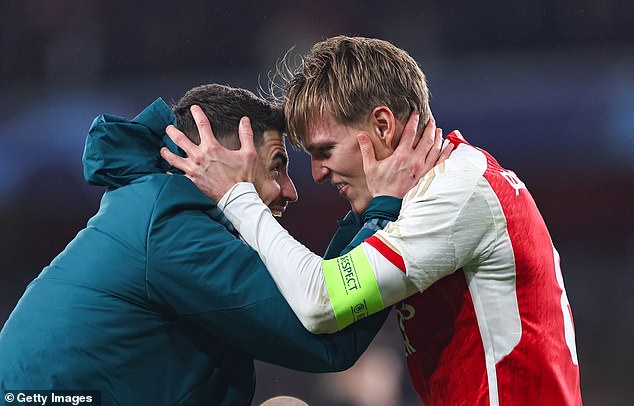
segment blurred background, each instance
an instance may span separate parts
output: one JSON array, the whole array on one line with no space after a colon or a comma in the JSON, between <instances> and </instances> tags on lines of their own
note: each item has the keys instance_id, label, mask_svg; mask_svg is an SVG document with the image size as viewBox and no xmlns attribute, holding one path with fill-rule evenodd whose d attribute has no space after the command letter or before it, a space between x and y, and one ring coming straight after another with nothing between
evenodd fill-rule
<instances>
[{"instance_id":1,"label":"blurred background","mask_svg":"<svg viewBox=\"0 0 634 406\"><path fill-rule=\"evenodd\" d=\"M0 326L5 321L29 282L55 257L95 213L103 190L83 183L81 157L86 133L95 115L108 113L131 118L159 96L175 102L189 87L215 81L256 91L265 88L278 60L292 47L303 54L314 42L339 33L383 38L410 52L427 75L432 94L431 106L439 126L446 132L459 128L469 141L490 151L504 166L517 172L536 199L561 255L564 278L575 321L584 401L589 405L631 404L634 393L634 168L634 2L598 0L437 1L237 1L1 0L0 51L0 298ZM402 344L394 316L390 318L377 339L356 366L344 373L320 375L299 373L259 363L255 404L277 394L296 395L312 405L382 406L419 404L405 370ZM301 151L291 151L291 170L301 198L282 220L291 233L316 252L322 252L348 206L330 186L312 183L308 157Z\"/></svg>"}]
</instances>

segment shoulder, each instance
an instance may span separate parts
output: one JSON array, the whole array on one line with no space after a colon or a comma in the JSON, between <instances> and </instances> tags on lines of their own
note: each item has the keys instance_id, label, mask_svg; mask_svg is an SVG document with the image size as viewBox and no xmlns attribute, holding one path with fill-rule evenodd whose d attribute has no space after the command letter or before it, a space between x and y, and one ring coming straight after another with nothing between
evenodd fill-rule
<instances>
[{"instance_id":1,"label":"shoulder","mask_svg":"<svg viewBox=\"0 0 634 406\"><path fill-rule=\"evenodd\" d=\"M149 220L149 235L157 236L156 232L162 235L170 234L175 230L187 230L190 236L195 236L201 241L210 241L210 235L218 233L218 238L230 240L237 239L233 232L233 228L215 202L205 195L193 182L183 175L153 175L148 177L147 182L153 185L156 196Z\"/></svg>"},{"instance_id":2,"label":"shoulder","mask_svg":"<svg viewBox=\"0 0 634 406\"><path fill-rule=\"evenodd\" d=\"M178 206L182 208L197 208L203 210L207 210L216 207L216 203L204 194L191 180L184 176L179 174L155 174L146 177L145 181L150 183L157 191L156 202L158 207L169 206Z\"/></svg>"},{"instance_id":3,"label":"shoulder","mask_svg":"<svg viewBox=\"0 0 634 406\"><path fill-rule=\"evenodd\" d=\"M480 184L487 169L487 158L480 150L468 144L460 144L452 153L448 159L437 165L412 188L404 198L403 207L415 202L425 200L449 199L458 201L467 199Z\"/></svg>"},{"instance_id":4,"label":"shoulder","mask_svg":"<svg viewBox=\"0 0 634 406\"><path fill-rule=\"evenodd\" d=\"M108 212L109 216L116 213L114 217L136 222L140 220L144 222L149 222L149 226L158 219L172 218L180 213L191 213L198 212L203 214L211 210L217 210L215 203L206 197L186 176L157 173L140 177L127 185L122 187L107 190L102 201L100 211L103 215Z\"/></svg>"}]
</instances>

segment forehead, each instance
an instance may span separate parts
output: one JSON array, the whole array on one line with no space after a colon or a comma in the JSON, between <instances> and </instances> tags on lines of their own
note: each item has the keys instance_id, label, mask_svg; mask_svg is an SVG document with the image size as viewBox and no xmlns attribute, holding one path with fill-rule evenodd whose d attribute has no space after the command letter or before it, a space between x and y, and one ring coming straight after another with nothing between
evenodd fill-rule
<instances>
[{"instance_id":1,"label":"forehead","mask_svg":"<svg viewBox=\"0 0 634 406\"><path fill-rule=\"evenodd\" d=\"M324 115L311 119L307 121L306 130L303 140L304 148L309 152L324 146L336 144L358 133L357 128L337 122L331 114L324 114Z\"/></svg>"}]
</instances>

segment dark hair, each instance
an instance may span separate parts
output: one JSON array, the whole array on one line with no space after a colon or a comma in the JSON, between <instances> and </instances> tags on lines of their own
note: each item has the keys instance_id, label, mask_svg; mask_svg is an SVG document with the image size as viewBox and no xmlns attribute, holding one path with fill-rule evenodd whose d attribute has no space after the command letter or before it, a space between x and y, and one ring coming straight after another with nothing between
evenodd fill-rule
<instances>
[{"instance_id":1,"label":"dark hair","mask_svg":"<svg viewBox=\"0 0 634 406\"><path fill-rule=\"evenodd\" d=\"M210 122L214 135L223 146L233 149L239 148L238 126L240 119L244 116L249 116L254 134L254 143L258 146L262 144L264 131L274 130L284 134L286 127L282 108L257 96L248 90L217 84L205 84L191 89L172 107L177 121L177 127L182 131L196 144L200 144L200 136L194 120L190 112L190 106L199 105L205 113Z\"/></svg>"}]
</instances>

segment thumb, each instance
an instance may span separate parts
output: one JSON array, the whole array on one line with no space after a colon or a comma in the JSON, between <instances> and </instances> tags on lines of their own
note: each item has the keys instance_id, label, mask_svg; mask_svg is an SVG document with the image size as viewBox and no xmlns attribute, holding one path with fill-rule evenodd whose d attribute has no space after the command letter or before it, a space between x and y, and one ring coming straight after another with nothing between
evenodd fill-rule
<instances>
[{"instance_id":1,"label":"thumb","mask_svg":"<svg viewBox=\"0 0 634 406\"><path fill-rule=\"evenodd\" d=\"M369 138L366 134L358 134L357 138L360 148L363 160L363 166L366 171L372 164L376 162L376 158L374 148Z\"/></svg>"}]
</instances>

